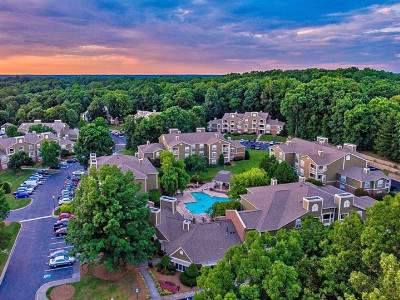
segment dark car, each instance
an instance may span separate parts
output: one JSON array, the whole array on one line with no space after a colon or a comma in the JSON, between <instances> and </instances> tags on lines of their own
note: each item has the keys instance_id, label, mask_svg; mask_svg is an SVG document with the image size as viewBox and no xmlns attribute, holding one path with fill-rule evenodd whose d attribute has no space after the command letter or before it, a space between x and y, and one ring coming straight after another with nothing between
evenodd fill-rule
<instances>
[{"instance_id":1,"label":"dark car","mask_svg":"<svg viewBox=\"0 0 400 300\"><path fill-rule=\"evenodd\" d=\"M67 233L67 227L62 227L58 229L55 232L55 236L57 237L61 237L66 235Z\"/></svg>"},{"instance_id":2,"label":"dark car","mask_svg":"<svg viewBox=\"0 0 400 300\"><path fill-rule=\"evenodd\" d=\"M63 220L58 220L53 226L54 231L56 231L61 228L67 227L68 225L69 219L61 219Z\"/></svg>"},{"instance_id":3,"label":"dark car","mask_svg":"<svg viewBox=\"0 0 400 300\"><path fill-rule=\"evenodd\" d=\"M29 198L30 196L28 192L24 192L23 191L15 193L15 195L14 195L16 199L23 198Z\"/></svg>"}]
</instances>

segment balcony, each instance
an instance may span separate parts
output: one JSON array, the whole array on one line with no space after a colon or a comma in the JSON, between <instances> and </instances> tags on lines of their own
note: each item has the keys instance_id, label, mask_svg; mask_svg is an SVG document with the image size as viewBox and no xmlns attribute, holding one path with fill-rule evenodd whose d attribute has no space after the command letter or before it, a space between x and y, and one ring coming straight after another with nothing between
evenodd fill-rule
<instances>
[{"instance_id":1,"label":"balcony","mask_svg":"<svg viewBox=\"0 0 400 300\"><path fill-rule=\"evenodd\" d=\"M326 172L327 170L326 166L323 166L321 169L321 166L316 167L312 167L311 165L310 169L310 173L311 172L315 174L322 174Z\"/></svg>"}]
</instances>

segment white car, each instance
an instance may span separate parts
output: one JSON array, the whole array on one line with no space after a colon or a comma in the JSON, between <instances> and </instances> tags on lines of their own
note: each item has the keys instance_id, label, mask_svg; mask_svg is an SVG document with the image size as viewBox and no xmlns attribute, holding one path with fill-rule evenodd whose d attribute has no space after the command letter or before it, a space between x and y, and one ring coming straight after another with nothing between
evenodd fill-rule
<instances>
[{"instance_id":1,"label":"white car","mask_svg":"<svg viewBox=\"0 0 400 300\"><path fill-rule=\"evenodd\" d=\"M29 186L34 187L34 188L38 186L38 182L34 180L28 180L26 181L21 185L25 186Z\"/></svg>"},{"instance_id":2,"label":"white car","mask_svg":"<svg viewBox=\"0 0 400 300\"><path fill-rule=\"evenodd\" d=\"M69 198L65 197L67 198L63 198L58 201L59 205L66 204L68 204L72 202L72 200L73 199Z\"/></svg>"},{"instance_id":3,"label":"white car","mask_svg":"<svg viewBox=\"0 0 400 300\"><path fill-rule=\"evenodd\" d=\"M49 260L49 267L52 268L60 267L65 266L71 266L74 264L75 260L75 258L74 257L70 257L65 255L66 256L56 256L56 257Z\"/></svg>"},{"instance_id":4,"label":"white car","mask_svg":"<svg viewBox=\"0 0 400 300\"><path fill-rule=\"evenodd\" d=\"M77 171L73 171L72 174L76 176L80 176L85 174L85 171L83 170L75 170Z\"/></svg>"}]
</instances>

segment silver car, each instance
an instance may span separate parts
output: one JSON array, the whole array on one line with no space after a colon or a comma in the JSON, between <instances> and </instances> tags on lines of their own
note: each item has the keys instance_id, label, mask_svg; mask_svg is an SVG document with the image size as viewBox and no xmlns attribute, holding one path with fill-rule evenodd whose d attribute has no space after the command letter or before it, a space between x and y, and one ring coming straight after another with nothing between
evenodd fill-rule
<instances>
[{"instance_id":1,"label":"silver car","mask_svg":"<svg viewBox=\"0 0 400 300\"><path fill-rule=\"evenodd\" d=\"M59 256L69 256L69 251L64 249L61 249L50 253L49 258L52 259Z\"/></svg>"},{"instance_id":2,"label":"silver car","mask_svg":"<svg viewBox=\"0 0 400 300\"><path fill-rule=\"evenodd\" d=\"M54 268L66 266L71 266L74 264L75 260L75 258L74 257L64 256L57 256L54 258L52 258L49 260L49 264L48 264L50 268Z\"/></svg>"}]
</instances>

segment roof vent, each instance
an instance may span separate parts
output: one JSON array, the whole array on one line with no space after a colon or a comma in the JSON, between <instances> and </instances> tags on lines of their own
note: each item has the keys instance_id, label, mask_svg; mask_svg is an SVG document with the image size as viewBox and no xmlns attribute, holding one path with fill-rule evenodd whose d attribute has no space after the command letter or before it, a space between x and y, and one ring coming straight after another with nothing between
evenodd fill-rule
<instances>
[{"instance_id":1,"label":"roof vent","mask_svg":"<svg viewBox=\"0 0 400 300\"><path fill-rule=\"evenodd\" d=\"M348 143L344 143L343 146L343 148L348 150L352 152L355 152L357 147L355 144Z\"/></svg>"},{"instance_id":2,"label":"roof vent","mask_svg":"<svg viewBox=\"0 0 400 300\"><path fill-rule=\"evenodd\" d=\"M329 144L328 143L328 138L320 136L317 137L317 142L323 145Z\"/></svg>"}]
</instances>

